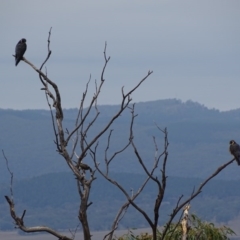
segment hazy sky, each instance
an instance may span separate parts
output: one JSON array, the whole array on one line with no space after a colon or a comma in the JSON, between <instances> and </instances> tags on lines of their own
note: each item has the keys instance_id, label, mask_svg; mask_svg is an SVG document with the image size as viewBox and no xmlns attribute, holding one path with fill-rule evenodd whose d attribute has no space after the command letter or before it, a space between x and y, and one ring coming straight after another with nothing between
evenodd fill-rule
<instances>
[{"instance_id":1,"label":"hazy sky","mask_svg":"<svg viewBox=\"0 0 240 240\"><path fill-rule=\"evenodd\" d=\"M40 91L41 85L37 75L29 66L22 62L15 68L13 56L16 44L22 37L26 38L28 47L25 57L39 67L47 55L47 43L48 31L52 26L51 48L52 56L47 65L48 77L57 83L62 94L62 103L64 108L70 108L77 107L90 74L92 75L92 83L89 88L94 89L94 79L99 80L104 61L103 56L104 42L108 42L107 53L111 58L105 76L106 81L99 100L99 104L119 104L121 99L121 87L125 86L126 90L134 86L149 70L153 70L153 74L138 90L132 97L135 102L172 98L176 98L185 101L190 99L205 105L210 108L225 110L240 108L240 0L203 0L199 1L187 0L117 0L86 1L76 0L67 1L59 0L44 1L36 0L0 0L0 30L1 36L0 75L1 79L0 98L0 108L28 109L47 108L44 92Z\"/></svg>"}]
</instances>

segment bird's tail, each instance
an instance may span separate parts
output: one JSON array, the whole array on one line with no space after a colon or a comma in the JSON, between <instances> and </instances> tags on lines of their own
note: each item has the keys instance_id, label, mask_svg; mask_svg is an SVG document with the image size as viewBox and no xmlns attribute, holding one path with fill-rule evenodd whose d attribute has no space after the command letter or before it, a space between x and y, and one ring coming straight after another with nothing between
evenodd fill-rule
<instances>
[{"instance_id":1,"label":"bird's tail","mask_svg":"<svg viewBox=\"0 0 240 240\"><path fill-rule=\"evenodd\" d=\"M238 164L240 167L240 157L239 157L237 158L236 159Z\"/></svg>"},{"instance_id":2,"label":"bird's tail","mask_svg":"<svg viewBox=\"0 0 240 240\"><path fill-rule=\"evenodd\" d=\"M20 61L20 59L16 59L15 64L16 67Z\"/></svg>"}]
</instances>

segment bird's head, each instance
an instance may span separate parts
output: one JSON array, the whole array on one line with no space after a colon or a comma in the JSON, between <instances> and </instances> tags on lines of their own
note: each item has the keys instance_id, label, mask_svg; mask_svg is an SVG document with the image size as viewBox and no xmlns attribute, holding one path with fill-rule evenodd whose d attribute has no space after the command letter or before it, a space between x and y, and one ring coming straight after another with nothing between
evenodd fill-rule
<instances>
[{"instance_id":1,"label":"bird's head","mask_svg":"<svg viewBox=\"0 0 240 240\"><path fill-rule=\"evenodd\" d=\"M25 37L24 39L23 37L20 41L21 43L25 43L26 41Z\"/></svg>"},{"instance_id":2,"label":"bird's head","mask_svg":"<svg viewBox=\"0 0 240 240\"><path fill-rule=\"evenodd\" d=\"M232 140L228 143L231 145L235 144L237 143L233 140Z\"/></svg>"}]
</instances>

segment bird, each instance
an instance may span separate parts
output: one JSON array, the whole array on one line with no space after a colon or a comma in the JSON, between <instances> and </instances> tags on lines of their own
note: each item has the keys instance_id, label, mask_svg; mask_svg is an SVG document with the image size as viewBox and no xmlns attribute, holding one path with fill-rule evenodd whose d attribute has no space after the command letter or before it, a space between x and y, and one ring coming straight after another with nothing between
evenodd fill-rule
<instances>
[{"instance_id":1,"label":"bird","mask_svg":"<svg viewBox=\"0 0 240 240\"><path fill-rule=\"evenodd\" d=\"M15 66L17 66L20 61L21 61L24 54L27 48L26 41L25 37L24 39L23 37L17 44L15 50Z\"/></svg>"},{"instance_id":2,"label":"bird","mask_svg":"<svg viewBox=\"0 0 240 240\"><path fill-rule=\"evenodd\" d=\"M235 140L232 140L228 143L230 144L229 149L230 153L234 156L236 161L237 161L238 165L240 165L240 148L239 144L236 143Z\"/></svg>"},{"instance_id":3,"label":"bird","mask_svg":"<svg viewBox=\"0 0 240 240\"><path fill-rule=\"evenodd\" d=\"M90 168L87 164L81 163L79 165L81 169L86 170L90 170L91 173L92 171L91 166Z\"/></svg>"}]
</instances>

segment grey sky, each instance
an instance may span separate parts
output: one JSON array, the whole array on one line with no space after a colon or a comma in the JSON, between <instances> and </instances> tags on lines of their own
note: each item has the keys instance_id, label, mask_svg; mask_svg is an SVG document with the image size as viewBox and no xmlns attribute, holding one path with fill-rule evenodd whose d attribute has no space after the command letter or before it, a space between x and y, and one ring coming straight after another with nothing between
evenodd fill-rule
<instances>
[{"instance_id":1,"label":"grey sky","mask_svg":"<svg viewBox=\"0 0 240 240\"><path fill-rule=\"evenodd\" d=\"M47 64L48 76L58 84L62 93L63 107L68 108L77 107L90 74L92 75L92 83L90 87L94 89L94 79L99 80L101 71L104 61L103 57L104 41L108 43L107 52L111 57L105 76L106 82L98 104L120 104L121 88L124 84L126 90L132 87L150 70L154 71L153 75L148 79L132 97L135 102L171 98L177 98L185 101L191 99L212 108L223 110L240 108L240 0L203 0L199 1L141 0L115 0L87 1L73 0L69 1L57 0L46 1L34 0L24 0L18 1L0 0L0 28L1 36L0 75L1 79L0 98L0 108L7 108L22 109L47 108L43 91L40 91L41 85L35 72L22 61L16 68L12 56L17 42L23 37L27 39L28 48L25 57L37 66L41 64L47 53L47 40L49 28L53 26L51 42L52 57Z\"/></svg>"}]
</instances>

